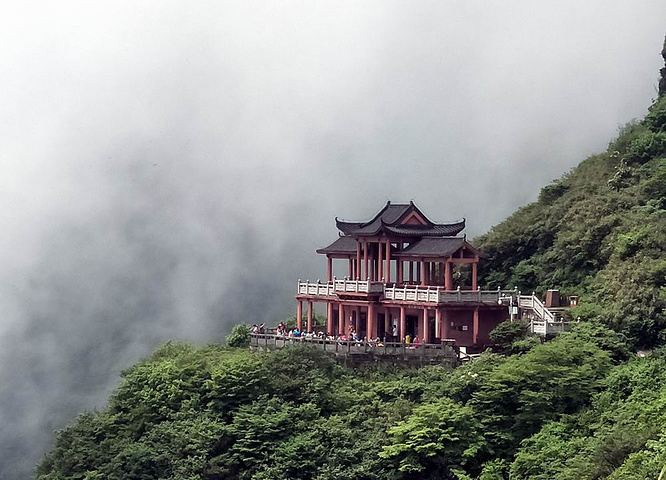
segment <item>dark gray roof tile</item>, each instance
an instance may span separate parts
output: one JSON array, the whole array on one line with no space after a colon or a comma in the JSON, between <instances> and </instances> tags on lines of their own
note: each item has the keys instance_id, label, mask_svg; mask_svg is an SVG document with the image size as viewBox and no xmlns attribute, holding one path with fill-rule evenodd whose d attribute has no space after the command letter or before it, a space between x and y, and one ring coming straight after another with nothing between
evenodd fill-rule
<instances>
[{"instance_id":1,"label":"dark gray roof tile","mask_svg":"<svg viewBox=\"0 0 666 480\"><path fill-rule=\"evenodd\" d=\"M326 247L316 250L316 253L325 254L348 254L357 252L357 241L354 237L346 236L341 236L334 242L330 245Z\"/></svg>"},{"instance_id":2,"label":"dark gray roof tile","mask_svg":"<svg viewBox=\"0 0 666 480\"><path fill-rule=\"evenodd\" d=\"M418 241L413 243L404 250L400 251L392 252L391 255L396 258L407 257L447 257L459 250L461 247L466 246L474 250L463 237L449 237L441 238L425 237Z\"/></svg>"},{"instance_id":3,"label":"dark gray roof tile","mask_svg":"<svg viewBox=\"0 0 666 480\"><path fill-rule=\"evenodd\" d=\"M447 224L438 224L431 221L411 202L407 204L392 204L388 202L371 220L364 222L350 222L336 219L336 225L343 234L354 236L372 236L383 232L387 232L399 235L418 236L455 236L465 228L465 220ZM426 221L426 225L409 225L400 223L402 219L407 217L410 212L415 212Z\"/></svg>"}]
</instances>

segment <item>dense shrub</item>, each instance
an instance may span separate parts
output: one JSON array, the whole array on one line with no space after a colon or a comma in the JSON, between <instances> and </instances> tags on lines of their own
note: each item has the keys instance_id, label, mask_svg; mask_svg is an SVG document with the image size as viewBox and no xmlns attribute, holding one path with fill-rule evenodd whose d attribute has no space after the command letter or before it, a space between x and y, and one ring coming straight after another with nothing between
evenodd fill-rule
<instances>
[{"instance_id":1,"label":"dense shrub","mask_svg":"<svg viewBox=\"0 0 666 480\"><path fill-rule=\"evenodd\" d=\"M630 143L627 154L630 160L640 163L645 163L651 159L666 153L666 133L662 132L656 132L649 131L643 133Z\"/></svg>"},{"instance_id":2,"label":"dense shrub","mask_svg":"<svg viewBox=\"0 0 666 480\"><path fill-rule=\"evenodd\" d=\"M644 122L649 129L654 132L658 132L666 130L666 96L662 96L650 107L649 112L646 116Z\"/></svg>"},{"instance_id":3,"label":"dense shrub","mask_svg":"<svg viewBox=\"0 0 666 480\"><path fill-rule=\"evenodd\" d=\"M250 343L250 332L251 330L249 326L244 324L238 324L233 327L231 332L226 338L226 342L228 347L243 348L248 347Z\"/></svg>"}]
</instances>

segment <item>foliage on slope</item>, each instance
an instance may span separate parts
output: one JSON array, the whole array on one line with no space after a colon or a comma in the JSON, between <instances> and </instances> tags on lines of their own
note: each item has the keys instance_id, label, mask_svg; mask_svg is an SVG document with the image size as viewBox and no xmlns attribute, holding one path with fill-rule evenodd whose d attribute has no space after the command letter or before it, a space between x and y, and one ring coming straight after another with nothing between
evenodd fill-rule
<instances>
[{"instance_id":1,"label":"foliage on slope","mask_svg":"<svg viewBox=\"0 0 666 480\"><path fill-rule=\"evenodd\" d=\"M598 318L614 329L625 334L637 346L653 346L666 340L666 216L666 97L662 97L650 109L644 121L628 124L605 153L588 158L570 172L541 191L538 201L521 208L506 220L475 241L490 256L482 265L480 272L486 287L515 286L524 291L535 290L542 293L549 288L558 288L567 293L582 295L582 306L574 312L583 319Z\"/></svg>"},{"instance_id":2,"label":"foliage on slope","mask_svg":"<svg viewBox=\"0 0 666 480\"><path fill-rule=\"evenodd\" d=\"M216 347L196 348L186 345L167 344L148 359L124 373L125 379L103 411L83 414L57 435L54 448L39 466L37 479L251 479L365 479L470 478L480 474L489 460L511 461L521 441L538 432L543 424L585 409L613 364L613 353L593 343L584 333L567 335L509 359L489 353L478 361L455 370L432 366L415 370L386 370L360 373L349 370L323 352L298 347L266 355Z\"/></svg>"},{"instance_id":3,"label":"foliage on slope","mask_svg":"<svg viewBox=\"0 0 666 480\"><path fill-rule=\"evenodd\" d=\"M516 480L567 479L576 478L591 479L606 478L614 480L634 480L658 477L661 471L666 465L666 357L663 352L659 352L652 358L636 358L626 364L616 367L604 381L604 390L595 396L591 407L575 415L568 416L544 426L541 431L523 443L511 468L511 478Z\"/></svg>"}]
</instances>

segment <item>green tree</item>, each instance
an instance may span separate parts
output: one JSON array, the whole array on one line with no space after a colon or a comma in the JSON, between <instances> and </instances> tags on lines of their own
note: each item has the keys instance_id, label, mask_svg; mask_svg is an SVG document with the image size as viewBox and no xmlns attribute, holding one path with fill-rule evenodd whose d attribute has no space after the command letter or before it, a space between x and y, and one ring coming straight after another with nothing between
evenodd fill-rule
<instances>
[{"instance_id":1,"label":"green tree","mask_svg":"<svg viewBox=\"0 0 666 480\"><path fill-rule=\"evenodd\" d=\"M244 324L238 324L233 327L231 332L226 338L226 342L227 346L237 348L247 348L250 343L250 334L251 330L249 325Z\"/></svg>"},{"instance_id":2,"label":"green tree","mask_svg":"<svg viewBox=\"0 0 666 480\"><path fill-rule=\"evenodd\" d=\"M519 353L523 352L540 343L537 337L530 338L529 326L526 322L520 321L506 321L499 324L490 332L489 336L490 340L494 343L497 348L504 352Z\"/></svg>"},{"instance_id":3,"label":"green tree","mask_svg":"<svg viewBox=\"0 0 666 480\"><path fill-rule=\"evenodd\" d=\"M425 404L415 408L411 416L388 430L392 442L383 448L380 457L393 461L404 478L456 478L455 472L464 468L485 446L480 424L474 415L472 408L461 405L448 398L443 398L435 402Z\"/></svg>"}]
</instances>

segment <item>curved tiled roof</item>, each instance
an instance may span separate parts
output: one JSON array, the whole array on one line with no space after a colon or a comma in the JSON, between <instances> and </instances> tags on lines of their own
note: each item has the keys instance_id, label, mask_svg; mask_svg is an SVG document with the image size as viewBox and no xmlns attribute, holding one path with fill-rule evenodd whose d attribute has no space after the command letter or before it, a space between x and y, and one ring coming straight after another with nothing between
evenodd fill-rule
<instances>
[{"instance_id":1,"label":"curved tiled roof","mask_svg":"<svg viewBox=\"0 0 666 480\"><path fill-rule=\"evenodd\" d=\"M336 226L344 235L357 236L372 236L384 232L400 235L413 236L455 236L465 228L465 220L447 224L438 224L431 221L411 202L407 204L392 204L388 202L371 220L364 222L351 222L340 220L336 217ZM418 225L401 223L402 220L408 217L410 213L415 213L427 223Z\"/></svg>"},{"instance_id":2,"label":"curved tiled roof","mask_svg":"<svg viewBox=\"0 0 666 480\"><path fill-rule=\"evenodd\" d=\"M438 238L426 237L413 243L403 250L392 252L392 256L396 258L407 257L447 257L454 253L464 246L469 248L473 251L475 251L466 241L464 237L450 237Z\"/></svg>"},{"instance_id":3,"label":"curved tiled roof","mask_svg":"<svg viewBox=\"0 0 666 480\"><path fill-rule=\"evenodd\" d=\"M431 227L423 228L416 226L408 226L410 228L405 228L406 226L392 227L394 226L385 226L385 228L388 232L399 235L435 237L449 237L459 234L465 227L465 221L464 219L458 222L449 224L436 224Z\"/></svg>"},{"instance_id":4,"label":"curved tiled roof","mask_svg":"<svg viewBox=\"0 0 666 480\"><path fill-rule=\"evenodd\" d=\"M330 245L326 247L316 250L316 253L323 254L352 254L357 252L357 242L356 238L349 236L342 236Z\"/></svg>"}]
</instances>

